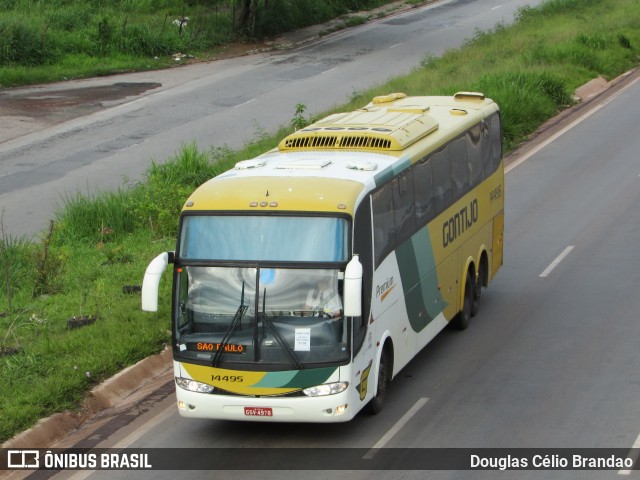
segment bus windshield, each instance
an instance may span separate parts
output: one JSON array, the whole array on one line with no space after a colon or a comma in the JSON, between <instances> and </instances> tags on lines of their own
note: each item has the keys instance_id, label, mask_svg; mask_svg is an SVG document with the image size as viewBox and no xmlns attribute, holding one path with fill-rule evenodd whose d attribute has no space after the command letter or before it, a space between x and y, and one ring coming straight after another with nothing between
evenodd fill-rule
<instances>
[{"instance_id":1,"label":"bus windshield","mask_svg":"<svg viewBox=\"0 0 640 480\"><path fill-rule=\"evenodd\" d=\"M236 215L194 215L184 217L182 223L179 256L181 260L234 261L306 262L346 262L348 253L348 222L345 218L312 216Z\"/></svg>"},{"instance_id":2,"label":"bus windshield","mask_svg":"<svg viewBox=\"0 0 640 480\"><path fill-rule=\"evenodd\" d=\"M339 363L349 360L347 321L343 316L341 299L342 275L337 269L300 269L244 267L185 266L178 270L177 298L174 322L177 349L181 356L201 360L216 366L223 364L258 364L267 369L271 366L277 369L298 369L309 364Z\"/></svg>"}]
</instances>

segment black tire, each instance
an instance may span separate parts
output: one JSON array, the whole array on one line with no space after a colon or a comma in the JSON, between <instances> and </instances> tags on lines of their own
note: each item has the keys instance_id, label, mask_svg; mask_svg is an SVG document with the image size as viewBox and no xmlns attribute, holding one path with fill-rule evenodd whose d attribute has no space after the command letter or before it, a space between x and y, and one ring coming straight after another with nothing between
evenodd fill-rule
<instances>
[{"instance_id":1,"label":"black tire","mask_svg":"<svg viewBox=\"0 0 640 480\"><path fill-rule=\"evenodd\" d=\"M469 326L472 314L474 298L474 283L470 271L468 271L466 277L464 289L464 293L463 304L460 311L452 321L452 325L455 329L464 330Z\"/></svg>"},{"instance_id":2,"label":"black tire","mask_svg":"<svg viewBox=\"0 0 640 480\"><path fill-rule=\"evenodd\" d=\"M474 317L478 313L480 304L480 299L482 291L482 282L481 277L479 274L473 283L473 295L471 309L471 316Z\"/></svg>"},{"instance_id":3,"label":"black tire","mask_svg":"<svg viewBox=\"0 0 640 480\"><path fill-rule=\"evenodd\" d=\"M480 304L480 300L482 292L482 289L487 287L488 270L487 257L483 254L480 261L478 274L475 285L474 294L474 301L472 311L472 316L474 316L478 313Z\"/></svg>"},{"instance_id":4,"label":"black tire","mask_svg":"<svg viewBox=\"0 0 640 480\"><path fill-rule=\"evenodd\" d=\"M378 370L377 383L377 390L376 394L365 408L369 414L378 414L383 408L387 392L390 382L390 366L387 349L383 349Z\"/></svg>"}]
</instances>

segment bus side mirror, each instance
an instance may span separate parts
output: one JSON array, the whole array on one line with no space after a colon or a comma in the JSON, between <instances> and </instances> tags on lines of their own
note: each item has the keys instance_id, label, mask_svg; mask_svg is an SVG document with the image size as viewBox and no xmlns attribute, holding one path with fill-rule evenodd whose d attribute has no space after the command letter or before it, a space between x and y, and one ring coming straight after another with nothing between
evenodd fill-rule
<instances>
[{"instance_id":1,"label":"bus side mirror","mask_svg":"<svg viewBox=\"0 0 640 480\"><path fill-rule=\"evenodd\" d=\"M347 265L345 272L344 289L344 316L360 317L362 313L362 306L361 302L363 267L359 261L359 257L356 253Z\"/></svg>"},{"instance_id":2,"label":"bus side mirror","mask_svg":"<svg viewBox=\"0 0 640 480\"><path fill-rule=\"evenodd\" d=\"M174 256L174 252L164 252L152 260L145 272L143 281L141 294L142 302L142 310L149 312L156 312L158 305L159 284L163 273L169 263L173 263Z\"/></svg>"}]
</instances>

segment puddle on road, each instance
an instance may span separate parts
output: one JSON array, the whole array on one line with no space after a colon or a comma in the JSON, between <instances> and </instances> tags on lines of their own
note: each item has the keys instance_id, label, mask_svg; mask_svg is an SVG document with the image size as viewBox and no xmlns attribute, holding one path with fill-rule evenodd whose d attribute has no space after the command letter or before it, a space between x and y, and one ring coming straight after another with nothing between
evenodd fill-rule
<instances>
[{"instance_id":1,"label":"puddle on road","mask_svg":"<svg viewBox=\"0 0 640 480\"><path fill-rule=\"evenodd\" d=\"M0 92L0 103L2 107L2 114L13 116L27 117L49 121L62 121L95 112L107 107L106 102L112 102L141 94L148 90L160 87L161 83L147 82L120 82L109 85L59 90L54 91L48 90L18 93Z\"/></svg>"}]
</instances>

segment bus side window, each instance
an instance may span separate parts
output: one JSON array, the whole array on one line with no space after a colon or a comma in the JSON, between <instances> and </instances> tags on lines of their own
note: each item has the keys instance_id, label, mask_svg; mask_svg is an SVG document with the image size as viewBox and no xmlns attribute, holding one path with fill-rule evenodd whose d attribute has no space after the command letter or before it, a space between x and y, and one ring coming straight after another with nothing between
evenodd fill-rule
<instances>
[{"instance_id":1,"label":"bus side window","mask_svg":"<svg viewBox=\"0 0 640 480\"><path fill-rule=\"evenodd\" d=\"M433 170L431 161L428 159L423 159L413 167L413 174L415 198L415 213L417 226L420 228L424 226L435 217L434 191L433 184Z\"/></svg>"},{"instance_id":2,"label":"bus side window","mask_svg":"<svg viewBox=\"0 0 640 480\"><path fill-rule=\"evenodd\" d=\"M180 334L186 334L193 333L194 327L193 310L188 310L186 303L188 296L189 279L188 277L189 271L188 267L183 269L179 273L175 273L176 276L174 280L175 284L178 285L179 293L178 295L179 301L174 303L178 311L176 313L177 323L177 327Z\"/></svg>"},{"instance_id":3,"label":"bus side window","mask_svg":"<svg viewBox=\"0 0 640 480\"><path fill-rule=\"evenodd\" d=\"M393 207L393 185L391 182L386 184L372 195L373 215L374 249L376 264L377 267L386 256L389 253L395 249L396 243L395 221Z\"/></svg>"},{"instance_id":4,"label":"bus side window","mask_svg":"<svg viewBox=\"0 0 640 480\"><path fill-rule=\"evenodd\" d=\"M454 201L460 198L470 190L470 182L469 167L467 161L467 143L465 135L454 140L451 144L451 174L453 181L453 197Z\"/></svg>"},{"instance_id":5,"label":"bus side window","mask_svg":"<svg viewBox=\"0 0 640 480\"><path fill-rule=\"evenodd\" d=\"M483 169L483 177L485 179L493 173L492 146L491 124L491 120L492 119L488 118L481 123L482 132L481 143L481 150Z\"/></svg>"},{"instance_id":6,"label":"bus side window","mask_svg":"<svg viewBox=\"0 0 640 480\"><path fill-rule=\"evenodd\" d=\"M466 134L467 142L467 159L470 176L470 184L472 188L480 184L484 177L482 142L482 124L479 123L471 128Z\"/></svg>"},{"instance_id":7,"label":"bus side window","mask_svg":"<svg viewBox=\"0 0 640 480\"><path fill-rule=\"evenodd\" d=\"M449 151L448 147L436 153L432 157L431 161L433 164L433 182L435 205L435 212L437 216L453 203L453 198L451 180L451 169L449 157Z\"/></svg>"},{"instance_id":8,"label":"bus side window","mask_svg":"<svg viewBox=\"0 0 640 480\"><path fill-rule=\"evenodd\" d=\"M358 353L362 346L365 340L369 317L372 292L372 278L373 274L371 208L371 203L368 197L358 207L355 214L354 223L354 247L353 252L359 254L361 263L363 268L362 291L362 315L359 321L355 321L353 326L354 330L353 335L354 340L353 351L354 355Z\"/></svg>"},{"instance_id":9,"label":"bus side window","mask_svg":"<svg viewBox=\"0 0 640 480\"><path fill-rule=\"evenodd\" d=\"M413 187L412 170L408 170L393 180L393 197L394 219L396 234L396 241L398 245L412 236L416 231L414 191Z\"/></svg>"},{"instance_id":10,"label":"bus side window","mask_svg":"<svg viewBox=\"0 0 640 480\"><path fill-rule=\"evenodd\" d=\"M502 131L500 117L500 113L494 113L490 118L491 123L490 128L491 147L492 167L492 173L497 169L500 164L502 156Z\"/></svg>"}]
</instances>

